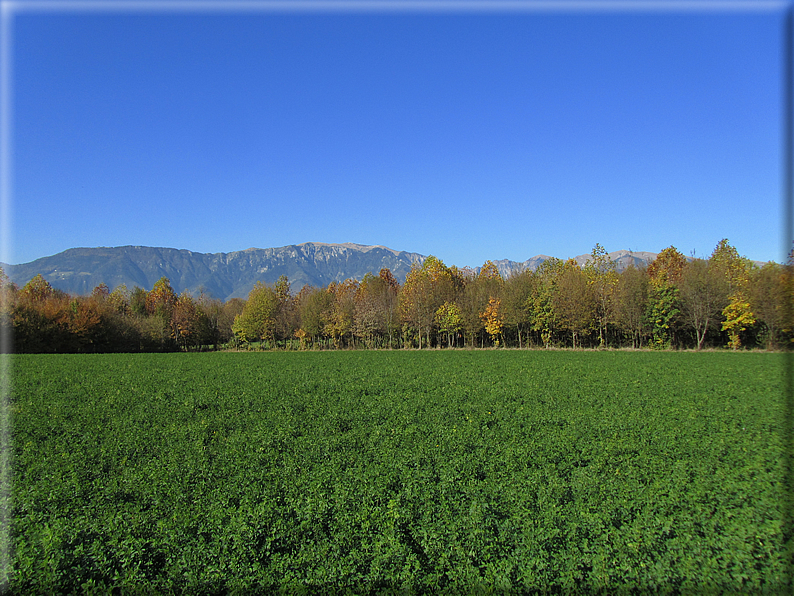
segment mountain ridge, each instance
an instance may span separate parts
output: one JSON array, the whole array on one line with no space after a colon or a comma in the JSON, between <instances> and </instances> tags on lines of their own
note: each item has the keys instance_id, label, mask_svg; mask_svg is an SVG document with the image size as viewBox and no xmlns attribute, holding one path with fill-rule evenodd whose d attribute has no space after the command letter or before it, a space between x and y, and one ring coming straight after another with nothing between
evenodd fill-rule
<instances>
[{"instance_id":1,"label":"mountain ridge","mask_svg":"<svg viewBox=\"0 0 794 596\"><path fill-rule=\"evenodd\" d=\"M176 292L188 291L194 293L202 290L219 299L245 298L257 281L273 283L282 275L287 275L295 292L306 284L321 287L350 278L361 280L367 272L377 275L381 268L389 268L397 280L402 284L413 262L422 263L428 257L419 253L395 250L381 245L364 245L350 242L340 243L306 242L274 248L250 248L233 252L202 253L184 249L130 245L114 247L76 247L26 263L16 265L0 264L10 279L20 287L39 273L54 287L72 294L83 295L89 293L102 282L112 289L124 283L131 290L135 285L149 290L160 277L167 277ZM492 260L504 278L526 269L535 270L543 261L553 258L547 255L537 255L525 261ZM620 271L631 265L642 266L653 260L657 253L620 250L609 254ZM582 266L590 257L588 253L573 258Z\"/></svg>"}]
</instances>

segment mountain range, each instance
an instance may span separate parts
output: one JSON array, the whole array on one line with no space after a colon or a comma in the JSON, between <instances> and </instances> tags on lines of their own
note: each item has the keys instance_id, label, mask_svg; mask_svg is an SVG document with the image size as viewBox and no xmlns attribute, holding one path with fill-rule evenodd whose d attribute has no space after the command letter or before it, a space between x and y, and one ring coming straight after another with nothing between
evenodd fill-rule
<instances>
[{"instance_id":1,"label":"mountain range","mask_svg":"<svg viewBox=\"0 0 794 596\"><path fill-rule=\"evenodd\" d=\"M195 293L201 290L224 301L234 298L245 298L257 281L273 284L282 274L287 276L295 292L306 284L319 287L350 278L361 280L368 271L376 275L383 268L388 268L399 282L403 283L414 262L422 263L427 257L419 253L398 251L382 246L373 246L350 243L336 244L310 242L302 244L263 249L254 248L226 253L199 253L181 249L138 246L74 248L27 263L15 265L0 264L10 279L20 287L39 273L54 287L74 295L88 294L102 282L112 289L122 284L131 289L137 286L149 290L161 277L167 277L177 294L185 290ZM653 261L657 253L621 251L608 253L620 272L630 265L641 266ZM503 276L507 277L525 269L534 270L550 256L539 255L522 262L506 260L493 261ZM579 255L574 260L583 265L591 255Z\"/></svg>"}]
</instances>

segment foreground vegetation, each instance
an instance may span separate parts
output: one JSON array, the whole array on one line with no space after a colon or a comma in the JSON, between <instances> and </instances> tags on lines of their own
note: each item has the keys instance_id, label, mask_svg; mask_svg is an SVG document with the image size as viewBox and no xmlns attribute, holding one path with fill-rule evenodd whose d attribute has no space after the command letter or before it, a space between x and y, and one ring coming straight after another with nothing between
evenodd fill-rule
<instances>
[{"instance_id":1,"label":"foreground vegetation","mask_svg":"<svg viewBox=\"0 0 794 596\"><path fill-rule=\"evenodd\" d=\"M13 356L12 416L14 469L11 588L16 593L84 593L216 594L282 590L286 593L528 593L580 591L586 593L789 593L792 578L784 543L793 539L784 522L784 353L452 351L382 351Z\"/></svg>"},{"instance_id":2,"label":"foreground vegetation","mask_svg":"<svg viewBox=\"0 0 794 596\"><path fill-rule=\"evenodd\" d=\"M258 282L246 300L233 299L223 303L206 295L176 294L167 278L160 279L151 290L97 287L91 296L73 297L54 289L39 275L19 290L0 274L0 330L12 331L16 353L65 352L114 352L200 350L222 346L297 349L439 347L467 346L620 347L667 349L716 347L781 349L794 345L794 287L791 274L794 261L785 266L770 262L760 267L743 257L724 239L708 259L688 260L673 247L663 250L646 269L629 268L620 274L604 249L597 244L585 265L549 258L538 269L503 278L490 260L478 271L449 267L433 256L414 266L401 286L386 268L359 281L350 279L321 288L303 287L296 295L283 275L273 287Z\"/></svg>"}]
</instances>

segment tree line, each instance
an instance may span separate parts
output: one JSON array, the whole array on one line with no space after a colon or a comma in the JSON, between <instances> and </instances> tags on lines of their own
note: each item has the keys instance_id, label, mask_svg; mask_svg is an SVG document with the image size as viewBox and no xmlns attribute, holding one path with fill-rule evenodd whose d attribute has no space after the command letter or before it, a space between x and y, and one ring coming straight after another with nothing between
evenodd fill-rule
<instances>
[{"instance_id":1,"label":"tree line","mask_svg":"<svg viewBox=\"0 0 794 596\"><path fill-rule=\"evenodd\" d=\"M646 268L629 267L621 272L598 243L582 267L576 261L551 258L534 271L526 270L505 279L490 260L479 270L450 267L434 256L413 265L403 285L388 270L319 287L305 286L295 294L286 275L272 285L258 282L245 300L235 298L224 302L204 294L176 293L164 276L151 289L97 286L89 296L73 296L54 288L39 274L20 289L0 270L0 324L13 338L14 352L114 352L225 349L279 349L525 347L700 349L707 347L786 349L794 345L792 258L784 265L770 262L760 267L739 254L727 240L720 241L709 259L687 259L674 247L665 248Z\"/></svg>"}]
</instances>

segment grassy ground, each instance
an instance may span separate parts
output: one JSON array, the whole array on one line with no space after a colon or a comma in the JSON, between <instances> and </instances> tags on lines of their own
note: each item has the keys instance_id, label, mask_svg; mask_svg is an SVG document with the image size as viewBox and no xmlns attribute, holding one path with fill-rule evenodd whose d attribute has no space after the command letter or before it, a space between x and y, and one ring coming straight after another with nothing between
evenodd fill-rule
<instances>
[{"instance_id":1,"label":"grassy ground","mask_svg":"<svg viewBox=\"0 0 794 596\"><path fill-rule=\"evenodd\" d=\"M207 594L281 589L289 593L472 593L538 593L542 591L701 593L705 591L783 591L788 580L783 544L784 406L783 354L526 351L233 353L106 355L22 355L13 357L13 544L11 587L19 593L135 592Z\"/></svg>"}]
</instances>

